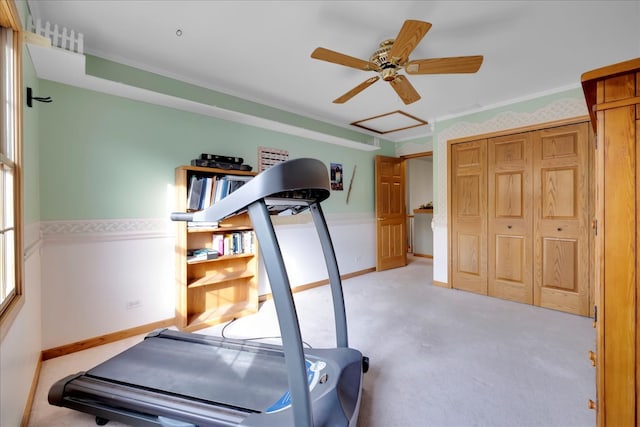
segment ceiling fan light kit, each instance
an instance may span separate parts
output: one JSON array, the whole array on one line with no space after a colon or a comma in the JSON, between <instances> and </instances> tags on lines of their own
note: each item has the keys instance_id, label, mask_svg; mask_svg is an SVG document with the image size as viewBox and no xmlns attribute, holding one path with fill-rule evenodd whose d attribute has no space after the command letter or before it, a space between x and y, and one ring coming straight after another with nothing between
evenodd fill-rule
<instances>
[{"instance_id":1,"label":"ceiling fan light kit","mask_svg":"<svg viewBox=\"0 0 640 427\"><path fill-rule=\"evenodd\" d=\"M333 103L343 103L349 100L380 79L389 82L391 86L404 103L408 105L421 99L421 97L406 77L398 72L403 69L410 75L431 74L474 73L478 71L483 61L483 56L479 55L470 56L409 60L410 55L431 27L431 23L415 20L406 20L395 39L387 39L380 43L378 48L367 61L321 47L316 48L311 54L312 58L329 62L363 71L375 71L379 76L370 78L334 100Z\"/></svg>"}]
</instances>

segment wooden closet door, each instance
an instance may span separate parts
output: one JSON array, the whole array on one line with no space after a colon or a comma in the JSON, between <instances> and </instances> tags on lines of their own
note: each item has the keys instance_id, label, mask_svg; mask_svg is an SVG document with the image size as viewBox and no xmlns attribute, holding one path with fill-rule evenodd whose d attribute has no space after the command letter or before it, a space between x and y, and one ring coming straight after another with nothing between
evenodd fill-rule
<instances>
[{"instance_id":1,"label":"wooden closet door","mask_svg":"<svg viewBox=\"0 0 640 427\"><path fill-rule=\"evenodd\" d=\"M451 166L450 170L451 230L451 239L452 245L450 255L452 270L451 284L453 288L469 291L482 294L487 294L487 222L486 214L487 210L486 199L486 140L480 140L451 145L449 155Z\"/></svg>"},{"instance_id":2,"label":"wooden closet door","mask_svg":"<svg viewBox=\"0 0 640 427\"><path fill-rule=\"evenodd\" d=\"M533 133L534 173L534 254L535 260L534 283L534 304L544 307L582 315L589 315L589 226L588 143L588 123L581 123L537 131Z\"/></svg>"},{"instance_id":3,"label":"wooden closet door","mask_svg":"<svg viewBox=\"0 0 640 427\"><path fill-rule=\"evenodd\" d=\"M522 133L489 139L488 146L488 295L523 303L533 304L533 257L532 230L533 226L532 215L532 153L530 133Z\"/></svg>"}]
</instances>

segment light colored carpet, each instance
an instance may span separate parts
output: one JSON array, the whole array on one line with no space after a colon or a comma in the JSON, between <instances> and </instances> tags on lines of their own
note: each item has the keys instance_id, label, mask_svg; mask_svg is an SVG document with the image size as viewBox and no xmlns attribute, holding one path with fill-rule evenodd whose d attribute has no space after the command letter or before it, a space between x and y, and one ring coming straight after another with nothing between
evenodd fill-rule
<instances>
[{"instance_id":1,"label":"light colored carpet","mask_svg":"<svg viewBox=\"0 0 640 427\"><path fill-rule=\"evenodd\" d=\"M588 399L595 399L595 372L586 354L595 347L595 334L589 318L433 286L431 260L411 257L408 267L351 278L344 283L350 344L371 359L370 371L365 373L359 427L401 427L422 426L465 427L469 426L506 427L532 426L549 427L585 427L595 425L595 412L586 408ZM88 415L48 405L46 395L51 384L65 375L89 368L142 339L137 337L125 341L92 349L44 362L29 426L94 426L94 418ZM314 348L335 346L332 311L329 288L324 286L295 294L303 339ZM272 302L267 300L256 315L239 319L225 328L225 335L231 337L271 337L279 334ZM219 335L223 324L198 332ZM108 426L122 425L111 421Z\"/></svg>"}]
</instances>

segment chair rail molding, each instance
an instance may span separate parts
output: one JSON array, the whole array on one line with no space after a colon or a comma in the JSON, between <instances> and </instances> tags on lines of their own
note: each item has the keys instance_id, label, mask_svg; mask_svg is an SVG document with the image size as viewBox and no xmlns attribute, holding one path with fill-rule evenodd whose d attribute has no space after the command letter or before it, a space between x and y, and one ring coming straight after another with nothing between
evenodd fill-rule
<instances>
[{"instance_id":1,"label":"chair rail molding","mask_svg":"<svg viewBox=\"0 0 640 427\"><path fill-rule=\"evenodd\" d=\"M106 241L136 239L173 238L176 234L172 223L168 219L154 218L130 218L126 219L108 219L86 220L56 221L42 221L40 227L44 242L54 242L75 241L79 240Z\"/></svg>"}]
</instances>

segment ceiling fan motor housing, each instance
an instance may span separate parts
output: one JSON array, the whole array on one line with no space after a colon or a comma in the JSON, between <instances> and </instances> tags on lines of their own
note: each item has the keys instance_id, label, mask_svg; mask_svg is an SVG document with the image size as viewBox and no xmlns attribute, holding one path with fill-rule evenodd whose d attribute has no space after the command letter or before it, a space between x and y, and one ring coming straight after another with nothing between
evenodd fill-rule
<instances>
[{"instance_id":1,"label":"ceiling fan motor housing","mask_svg":"<svg viewBox=\"0 0 640 427\"><path fill-rule=\"evenodd\" d=\"M382 79L386 81L391 81L396 77L398 65L391 62L387 55L391 49L395 40L393 39L387 39L379 44L379 48L370 56L370 61L378 66Z\"/></svg>"}]
</instances>

